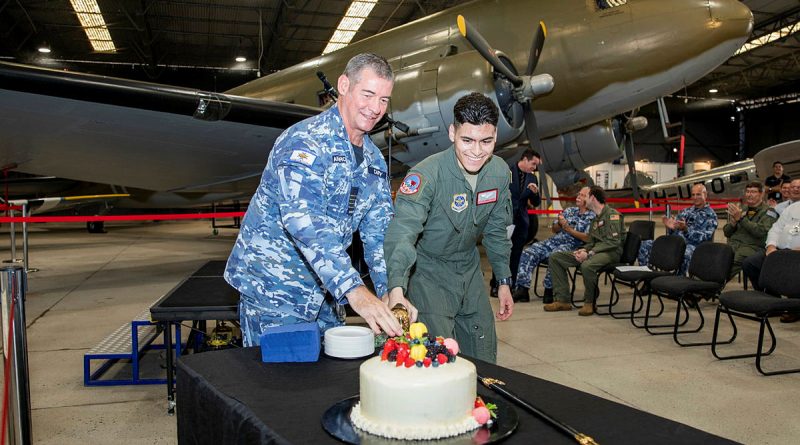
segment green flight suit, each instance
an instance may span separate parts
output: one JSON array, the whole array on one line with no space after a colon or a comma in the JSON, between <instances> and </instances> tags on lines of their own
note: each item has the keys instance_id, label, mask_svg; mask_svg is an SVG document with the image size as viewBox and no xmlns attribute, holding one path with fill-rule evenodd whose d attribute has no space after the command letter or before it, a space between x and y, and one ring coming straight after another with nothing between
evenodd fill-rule
<instances>
[{"instance_id":1,"label":"green flight suit","mask_svg":"<svg viewBox=\"0 0 800 445\"><path fill-rule=\"evenodd\" d=\"M389 289L401 287L419 312L419 320L425 323L431 335L456 338L463 353L492 363L496 362L497 342L493 314L483 276L477 243L481 235L488 259L496 276L501 279L511 276L509 261L511 246L508 229L512 222L512 208L509 189L510 169L500 157L493 156L479 171L475 190L467 183L452 146L448 150L430 156L410 170L397 194L395 205L395 215L386 232L384 243Z\"/></svg>"},{"instance_id":2,"label":"green flight suit","mask_svg":"<svg viewBox=\"0 0 800 445\"><path fill-rule=\"evenodd\" d=\"M608 264L618 262L622 253L625 236L624 222L621 214L607 204L591 224L588 234L589 238L582 248L595 253L581 264L574 258L573 251L553 252L548 261L553 284L553 294L556 301L569 303L571 298L571 288L568 276L569 267L579 267L582 275L585 289L584 294L584 304L592 304L597 294L599 273L600 269Z\"/></svg>"},{"instance_id":3,"label":"green flight suit","mask_svg":"<svg viewBox=\"0 0 800 445\"><path fill-rule=\"evenodd\" d=\"M723 227L723 232L735 254L730 276L732 278L741 271L741 264L746 257L765 251L765 246L767 234L778 217L777 212L766 204L762 202L759 206L744 208L742 217L735 226L729 222Z\"/></svg>"}]
</instances>

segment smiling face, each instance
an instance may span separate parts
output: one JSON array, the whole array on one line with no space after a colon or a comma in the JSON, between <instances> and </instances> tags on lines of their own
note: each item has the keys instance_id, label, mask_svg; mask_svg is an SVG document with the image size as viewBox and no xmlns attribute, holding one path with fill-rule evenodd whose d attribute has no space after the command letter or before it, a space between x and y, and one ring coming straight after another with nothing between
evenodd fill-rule
<instances>
[{"instance_id":1,"label":"smiling face","mask_svg":"<svg viewBox=\"0 0 800 445\"><path fill-rule=\"evenodd\" d=\"M585 211L587 207L587 200L590 194L590 190L589 187L583 187L579 192L576 197L576 203L578 207L581 212Z\"/></svg>"},{"instance_id":2,"label":"smiling face","mask_svg":"<svg viewBox=\"0 0 800 445\"><path fill-rule=\"evenodd\" d=\"M340 76L338 80L338 87L340 94L338 105L344 124L351 142L357 145L362 145L363 135L372 130L377 122L381 119L386 112L393 87L393 81L380 77L372 68L365 68L352 78L345 75Z\"/></svg>"},{"instance_id":3,"label":"smiling face","mask_svg":"<svg viewBox=\"0 0 800 445\"><path fill-rule=\"evenodd\" d=\"M773 166L773 173L775 177L780 178L783 174L783 165L780 163L775 163Z\"/></svg>"},{"instance_id":4,"label":"smiling face","mask_svg":"<svg viewBox=\"0 0 800 445\"><path fill-rule=\"evenodd\" d=\"M694 206L698 208L702 208L706 205L707 193L706 187L700 184L697 184L692 187L692 191L691 198Z\"/></svg>"},{"instance_id":5,"label":"smiling face","mask_svg":"<svg viewBox=\"0 0 800 445\"><path fill-rule=\"evenodd\" d=\"M759 188L753 187L746 187L744 197L744 202L747 206L751 207L755 207L759 205L762 201L763 197L763 192L758 189Z\"/></svg>"},{"instance_id":6,"label":"smiling face","mask_svg":"<svg viewBox=\"0 0 800 445\"><path fill-rule=\"evenodd\" d=\"M468 123L457 125L450 125L449 130L449 136L454 145L456 156L461 166L469 173L477 173L482 167L491 157L495 146L496 136L496 126L487 123L479 125L475 125Z\"/></svg>"}]
</instances>

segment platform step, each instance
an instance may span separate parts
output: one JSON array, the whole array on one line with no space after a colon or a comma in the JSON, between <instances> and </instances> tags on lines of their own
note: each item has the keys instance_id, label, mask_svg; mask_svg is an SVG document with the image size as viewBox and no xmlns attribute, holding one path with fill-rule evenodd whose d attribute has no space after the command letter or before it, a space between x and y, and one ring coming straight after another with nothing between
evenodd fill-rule
<instances>
[{"instance_id":1,"label":"platform step","mask_svg":"<svg viewBox=\"0 0 800 445\"><path fill-rule=\"evenodd\" d=\"M132 326L132 322L150 322L150 312L149 307L131 321L124 324L93 347L85 354L90 356L101 355L132 354L132 337L131 332ZM157 326L142 323L138 328L137 333L139 349L143 348L154 337L158 334Z\"/></svg>"}]
</instances>

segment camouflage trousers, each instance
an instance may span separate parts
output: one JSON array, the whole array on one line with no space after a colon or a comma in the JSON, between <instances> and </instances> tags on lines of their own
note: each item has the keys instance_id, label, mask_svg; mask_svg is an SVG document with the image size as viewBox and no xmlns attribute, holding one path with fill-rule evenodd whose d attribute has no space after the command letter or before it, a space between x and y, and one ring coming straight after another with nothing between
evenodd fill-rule
<instances>
[{"instance_id":1,"label":"camouflage trousers","mask_svg":"<svg viewBox=\"0 0 800 445\"><path fill-rule=\"evenodd\" d=\"M571 251L576 248L571 244L565 244L556 242L551 238L546 240L528 245L523 251L520 258L515 284L518 289L520 287L531 288L531 279L532 273L538 264L550 257L553 252L566 251ZM552 289L552 282L551 273L548 267L543 283L545 288Z\"/></svg>"},{"instance_id":2,"label":"camouflage trousers","mask_svg":"<svg viewBox=\"0 0 800 445\"><path fill-rule=\"evenodd\" d=\"M343 325L345 321L338 319L336 306L332 297L327 295L320 308L315 318L310 319L302 316L299 311L295 310L284 301L272 301L268 299L257 299L241 294L239 306L240 322L244 347L260 345L260 336L267 327L316 321L320 328L321 333L330 328Z\"/></svg>"}]
</instances>

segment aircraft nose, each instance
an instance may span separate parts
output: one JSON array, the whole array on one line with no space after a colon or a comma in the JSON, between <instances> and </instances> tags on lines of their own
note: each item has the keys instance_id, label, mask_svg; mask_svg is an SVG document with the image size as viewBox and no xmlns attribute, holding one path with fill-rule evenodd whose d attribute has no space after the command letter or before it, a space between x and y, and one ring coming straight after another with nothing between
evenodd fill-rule
<instances>
[{"instance_id":1,"label":"aircraft nose","mask_svg":"<svg viewBox=\"0 0 800 445\"><path fill-rule=\"evenodd\" d=\"M749 8L738 0L709 0L709 7L712 19L720 24L730 32L735 34L749 37L753 28L753 15Z\"/></svg>"}]
</instances>

